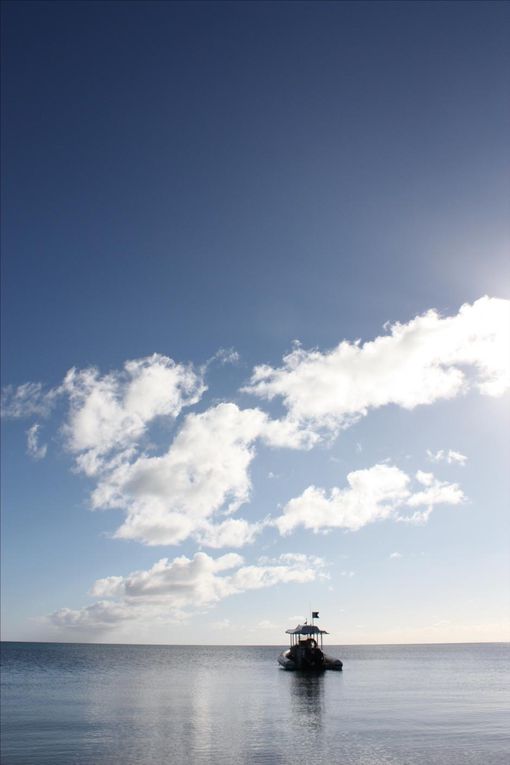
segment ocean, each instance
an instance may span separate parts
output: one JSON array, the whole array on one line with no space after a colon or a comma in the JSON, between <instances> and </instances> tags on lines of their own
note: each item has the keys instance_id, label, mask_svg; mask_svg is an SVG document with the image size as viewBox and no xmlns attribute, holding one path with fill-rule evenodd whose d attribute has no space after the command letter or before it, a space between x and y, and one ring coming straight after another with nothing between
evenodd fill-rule
<instances>
[{"instance_id":1,"label":"ocean","mask_svg":"<svg viewBox=\"0 0 510 765\"><path fill-rule=\"evenodd\" d=\"M238 763L297 765L499 765L510 762L510 694L509 690L510 644L364 646L328 646L328 653L342 659L345 671L309 676L283 671L276 663L280 647L223 647L2 643L2 714L1 759L2 765L180 765Z\"/></svg>"}]
</instances>

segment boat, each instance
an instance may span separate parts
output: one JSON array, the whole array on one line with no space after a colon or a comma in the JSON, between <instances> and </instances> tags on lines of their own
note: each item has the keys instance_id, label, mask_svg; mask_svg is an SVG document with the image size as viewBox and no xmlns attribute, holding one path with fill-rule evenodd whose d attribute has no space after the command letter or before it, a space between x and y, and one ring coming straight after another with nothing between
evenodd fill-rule
<instances>
[{"instance_id":1,"label":"boat","mask_svg":"<svg viewBox=\"0 0 510 765\"><path fill-rule=\"evenodd\" d=\"M304 624L299 624L293 629L287 629L286 634L290 635L290 647L281 653L278 659L279 664L286 670L296 670L318 672L326 670L342 670L343 664L340 660L327 655L323 650L323 636L329 632L319 629L314 623L314 619L318 617L318 612L312 612L311 624L306 620Z\"/></svg>"}]
</instances>

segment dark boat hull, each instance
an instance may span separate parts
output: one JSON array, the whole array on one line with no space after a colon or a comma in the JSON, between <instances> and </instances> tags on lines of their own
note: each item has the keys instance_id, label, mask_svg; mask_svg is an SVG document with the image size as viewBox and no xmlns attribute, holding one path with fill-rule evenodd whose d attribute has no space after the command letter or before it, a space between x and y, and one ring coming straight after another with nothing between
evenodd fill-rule
<instances>
[{"instance_id":1,"label":"dark boat hull","mask_svg":"<svg viewBox=\"0 0 510 765\"><path fill-rule=\"evenodd\" d=\"M321 672L327 670L341 671L343 666L342 662L321 652L322 660L311 660L307 656L300 657L293 654L291 648L281 653L278 659L279 664L287 671L294 671Z\"/></svg>"}]
</instances>

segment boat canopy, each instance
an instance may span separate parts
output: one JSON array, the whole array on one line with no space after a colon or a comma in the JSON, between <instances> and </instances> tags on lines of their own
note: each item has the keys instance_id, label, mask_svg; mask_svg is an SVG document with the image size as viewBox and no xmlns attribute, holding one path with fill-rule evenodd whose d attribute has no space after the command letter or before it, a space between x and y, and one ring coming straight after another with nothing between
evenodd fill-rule
<instances>
[{"instance_id":1,"label":"boat canopy","mask_svg":"<svg viewBox=\"0 0 510 765\"><path fill-rule=\"evenodd\" d=\"M295 629L286 629L286 634L295 635L317 635L330 634L324 630L320 630L317 626L313 625L306 625L298 625Z\"/></svg>"}]
</instances>

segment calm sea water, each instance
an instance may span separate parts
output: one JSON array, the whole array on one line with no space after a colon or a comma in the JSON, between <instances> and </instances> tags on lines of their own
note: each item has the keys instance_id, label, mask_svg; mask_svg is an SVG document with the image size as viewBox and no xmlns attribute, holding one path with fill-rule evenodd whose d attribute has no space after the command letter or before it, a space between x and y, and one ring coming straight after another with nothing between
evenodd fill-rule
<instances>
[{"instance_id":1,"label":"calm sea water","mask_svg":"<svg viewBox=\"0 0 510 765\"><path fill-rule=\"evenodd\" d=\"M344 660L344 673L328 672L316 677L281 671L276 664L279 647L205 647L3 643L2 652L2 765L101 765L225 763L381 765L499 765L510 761L508 669L510 646L503 644L353 647L329 648L329 652Z\"/></svg>"}]
</instances>

